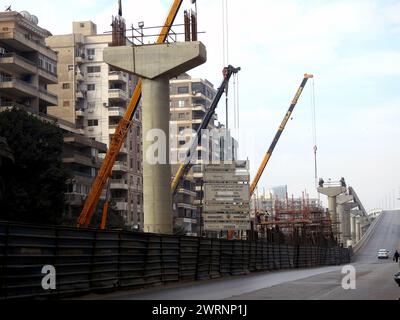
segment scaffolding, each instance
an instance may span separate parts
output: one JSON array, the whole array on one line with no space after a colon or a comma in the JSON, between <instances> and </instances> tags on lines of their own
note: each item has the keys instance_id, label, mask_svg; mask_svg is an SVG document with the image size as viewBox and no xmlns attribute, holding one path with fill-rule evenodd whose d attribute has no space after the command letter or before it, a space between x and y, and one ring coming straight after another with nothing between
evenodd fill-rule
<instances>
[{"instance_id":1,"label":"scaffolding","mask_svg":"<svg viewBox=\"0 0 400 320\"><path fill-rule=\"evenodd\" d=\"M277 197L273 200L273 213L269 215L258 214L257 219L257 230L259 238L266 238L270 241L274 242L278 241L293 244L311 244L316 245L330 243L336 243L338 236L333 234L332 222L330 218L329 212L322 207L319 200L315 199L310 199L308 194L303 191L302 198L294 198L294 195L290 199L287 194L285 199L281 199Z\"/></svg>"}]
</instances>

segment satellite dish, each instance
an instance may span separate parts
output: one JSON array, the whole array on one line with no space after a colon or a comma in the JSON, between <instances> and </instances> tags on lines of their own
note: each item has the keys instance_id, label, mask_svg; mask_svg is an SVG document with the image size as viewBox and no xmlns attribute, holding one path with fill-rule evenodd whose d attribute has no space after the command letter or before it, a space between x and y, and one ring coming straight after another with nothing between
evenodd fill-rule
<instances>
[{"instance_id":1,"label":"satellite dish","mask_svg":"<svg viewBox=\"0 0 400 320\"><path fill-rule=\"evenodd\" d=\"M38 25L39 21L38 17L34 15L31 15L30 21L36 25Z\"/></svg>"},{"instance_id":2,"label":"satellite dish","mask_svg":"<svg viewBox=\"0 0 400 320\"><path fill-rule=\"evenodd\" d=\"M31 20L31 16L29 12L27 11L21 11L20 14L26 19L30 21Z\"/></svg>"}]
</instances>

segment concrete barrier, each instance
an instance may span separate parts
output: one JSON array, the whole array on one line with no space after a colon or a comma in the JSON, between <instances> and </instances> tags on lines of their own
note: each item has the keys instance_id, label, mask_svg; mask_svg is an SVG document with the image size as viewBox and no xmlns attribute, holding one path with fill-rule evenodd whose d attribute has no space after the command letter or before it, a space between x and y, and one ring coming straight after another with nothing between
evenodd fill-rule
<instances>
[{"instance_id":1,"label":"concrete barrier","mask_svg":"<svg viewBox=\"0 0 400 320\"><path fill-rule=\"evenodd\" d=\"M384 212L378 216L371 224L367 231L360 240L360 242L359 240L353 248L352 246L352 254L355 255L360 249L364 247L364 246L369 240L375 230L376 226L382 221L382 218L385 213Z\"/></svg>"}]
</instances>

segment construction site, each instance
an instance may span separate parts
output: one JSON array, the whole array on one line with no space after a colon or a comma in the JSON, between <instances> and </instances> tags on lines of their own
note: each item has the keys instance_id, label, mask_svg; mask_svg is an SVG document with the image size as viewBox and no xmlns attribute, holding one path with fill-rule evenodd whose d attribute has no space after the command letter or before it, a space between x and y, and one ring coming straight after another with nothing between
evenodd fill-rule
<instances>
[{"instance_id":1,"label":"construction site","mask_svg":"<svg viewBox=\"0 0 400 320\"><path fill-rule=\"evenodd\" d=\"M293 97L281 97L290 102L280 123L271 123L267 118L268 126L278 127L274 137L265 136L256 139L270 142L261 160L237 153L241 144L246 144L234 130L240 128L239 91L239 75L246 72L238 60L231 66L226 58L223 70L214 70L222 79L216 87L208 80L190 76L191 70L207 63L208 57L207 47L201 40L205 33L200 28L203 8L200 1L192 1L182 13L183 0L173 0L165 22L159 26L147 26L142 20L137 27L124 19L123 1L118 0L118 14L112 17L111 30L98 34L96 24L89 21L73 22L73 34L55 36L38 26L37 18L25 11L20 13L10 10L0 13L0 90L1 112L22 110L46 123L53 123L64 131L63 162L72 172L65 195L68 219L78 219L73 225L41 225L18 220L0 222L0 263L2 270L0 300L42 295L33 280L39 264L49 264L61 269L61 284L55 293L42 293L45 298L89 293L106 289L137 288L186 280L199 280L264 271L338 265L350 262L354 247L365 241L375 217L369 215L354 188L342 177L325 182L319 175L316 119L315 80L319 75L307 73L300 74L301 81ZM313 151L312 173L306 184L316 187L297 196L289 193L290 186L267 189L262 178L269 174L270 160L280 152L277 147L295 113L309 82L311 95ZM0 166L13 166L15 162L11 143L1 136ZM26 60L37 55L49 70L27 76L30 65ZM110 213L123 219L125 227L110 227ZM25 266L18 271L12 268L20 260ZM224 26L224 42L228 35L227 17ZM226 41L221 49L227 55ZM23 283L21 276L29 280L30 284ZM224 3L224 15L228 10L228 4ZM35 80L27 87L27 78ZM74 278L72 267L80 275ZM22 44L24 31L27 42ZM295 132L300 138L303 132Z\"/></svg>"}]
</instances>

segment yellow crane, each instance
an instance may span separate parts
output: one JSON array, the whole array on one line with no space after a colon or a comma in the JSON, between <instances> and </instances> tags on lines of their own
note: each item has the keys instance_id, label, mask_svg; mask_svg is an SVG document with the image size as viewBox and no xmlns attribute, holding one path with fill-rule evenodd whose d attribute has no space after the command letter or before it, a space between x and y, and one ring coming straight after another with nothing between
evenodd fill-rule
<instances>
[{"instance_id":1,"label":"yellow crane","mask_svg":"<svg viewBox=\"0 0 400 320\"><path fill-rule=\"evenodd\" d=\"M95 210L99 201L102 191L112 173L112 169L115 163L117 157L126 139L129 130L130 124L137 109L141 98L142 90L142 80L139 79L126 112L123 118L120 122L111 140L109 148L101 167L91 189L77 223L77 227L87 227L89 226ZM156 43L161 44L165 42L179 10L182 4L183 0L174 0L170 10ZM106 213L108 208L108 203L106 203L103 213L103 217L101 227L105 228Z\"/></svg>"},{"instance_id":2,"label":"yellow crane","mask_svg":"<svg viewBox=\"0 0 400 320\"><path fill-rule=\"evenodd\" d=\"M266 167L281 136L291 116L306 85L308 80L314 77L313 75L309 74L305 74L302 82L286 114L267 152L264 157L262 162L252 183L250 187L250 197L252 197L256 189L260 179Z\"/></svg>"}]
</instances>

